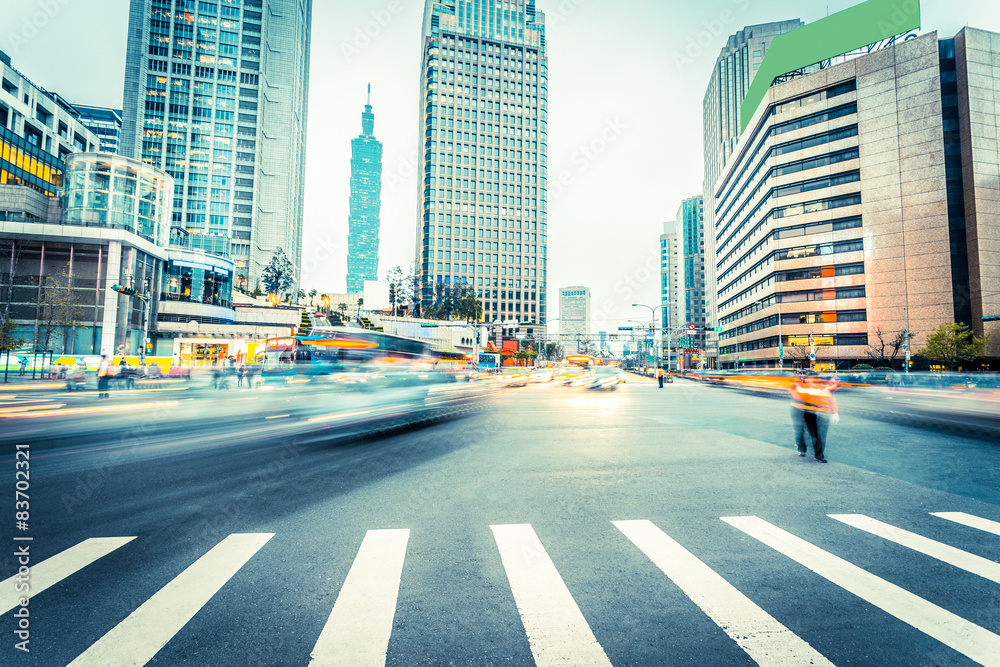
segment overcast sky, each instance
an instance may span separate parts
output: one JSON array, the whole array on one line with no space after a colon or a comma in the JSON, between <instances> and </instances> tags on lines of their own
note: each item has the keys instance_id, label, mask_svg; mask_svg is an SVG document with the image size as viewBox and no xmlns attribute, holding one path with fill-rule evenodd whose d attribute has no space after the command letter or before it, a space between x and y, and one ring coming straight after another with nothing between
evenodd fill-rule
<instances>
[{"instance_id":1,"label":"overcast sky","mask_svg":"<svg viewBox=\"0 0 1000 667\"><path fill-rule=\"evenodd\" d=\"M680 200L702 192L702 100L712 66L727 37L745 25L796 18L809 22L852 5L858 0L707 0L700 2L668 0L536 0L546 14L549 63L549 318L558 317L558 287L580 285L592 288L595 330L613 330L631 318L649 319L649 310L631 307L631 303L659 304L658 241L665 221L674 219ZM418 138L419 46L423 0L314 0L303 260L307 267L302 283L304 288L337 293L345 289L349 184L350 139L360 133L366 83L372 82L376 135L384 144L380 276L397 264L406 270L414 256L417 205L416 152ZM0 48L12 57L13 65L36 83L77 103L122 107L128 0L0 0ZM949 38L965 25L1000 32L1000 4L995 0L923 0L922 29ZM330 247L333 259L317 266L317 248Z\"/></svg>"}]
</instances>

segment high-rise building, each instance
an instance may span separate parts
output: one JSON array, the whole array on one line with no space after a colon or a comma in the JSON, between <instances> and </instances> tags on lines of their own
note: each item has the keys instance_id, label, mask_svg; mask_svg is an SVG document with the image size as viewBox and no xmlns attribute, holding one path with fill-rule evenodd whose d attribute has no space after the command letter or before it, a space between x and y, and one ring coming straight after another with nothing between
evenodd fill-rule
<instances>
[{"instance_id":1,"label":"high-rise building","mask_svg":"<svg viewBox=\"0 0 1000 667\"><path fill-rule=\"evenodd\" d=\"M705 301L705 260L704 205L702 196L698 195L682 201L678 209L676 218L678 243L680 252L679 285L680 290L678 307L679 325L696 324L696 333L693 337L696 348L702 348L704 339L703 330L706 322Z\"/></svg>"},{"instance_id":2,"label":"high-rise building","mask_svg":"<svg viewBox=\"0 0 1000 667\"><path fill-rule=\"evenodd\" d=\"M436 284L468 286L482 301L485 320L546 323L546 249L547 59L544 18L533 0L428 0L425 7L421 60L420 150L423 168L419 198L416 265L422 285L421 297L425 305L433 302Z\"/></svg>"},{"instance_id":3,"label":"high-rise building","mask_svg":"<svg viewBox=\"0 0 1000 667\"><path fill-rule=\"evenodd\" d=\"M740 133L740 108L752 81L774 38L805 25L800 19L747 26L729 37L727 43L718 56L703 99L703 133L704 165L703 190L705 209L705 228L709 231L706 249L706 307L709 325L715 325L713 300L715 291L713 238L715 185L738 140ZM707 342L709 355L715 357L715 337L710 335Z\"/></svg>"},{"instance_id":4,"label":"high-rise building","mask_svg":"<svg viewBox=\"0 0 1000 667\"><path fill-rule=\"evenodd\" d=\"M363 293L365 281L377 281L379 242L381 179L383 146L374 136L374 116L370 102L370 84L368 101L362 116L362 133L351 142L352 153L351 167L347 289L348 293Z\"/></svg>"},{"instance_id":5,"label":"high-rise building","mask_svg":"<svg viewBox=\"0 0 1000 667\"><path fill-rule=\"evenodd\" d=\"M9 57L0 51L0 147L0 185L14 185L25 186L52 198L63 188L65 171L64 158L72 153L98 150L99 138L77 118L78 112L59 96L48 92L33 83L14 68Z\"/></svg>"},{"instance_id":6,"label":"high-rise building","mask_svg":"<svg viewBox=\"0 0 1000 667\"><path fill-rule=\"evenodd\" d=\"M983 103L1000 77L1000 35L966 27L954 39L939 39L935 32L903 40L818 71L773 84L745 122L747 126L719 180L715 208L716 269L720 334L719 362L724 366L777 363L809 365L813 348L817 367L845 369L860 361L870 362L869 351L907 331L915 335L910 348L920 350L928 334L944 323L964 322L978 335L998 333L998 324L981 320L1000 311L1000 273L998 157L992 131L997 119L996 109ZM986 354L995 362L1000 355L996 346Z\"/></svg>"},{"instance_id":7,"label":"high-rise building","mask_svg":"<svg viewBox=\"0 0 1000 667\"><path fill-rule=\"evenodd\" d=\"M192 0L131 0L120 153L162 168L176 180L172 225L189 233L172 236L186 239L190 247L231 255L236 265L236 286L251 290L278 247L282 248L298 272L301 265L311 10L313 0L221 0L203 3Z\"/></svg>"},{"instance_id":8,"label":"high-rise building","mask_svg":"<svg viewBox=\"0 0 1000 667\"><path fill-rule=\"evenodd\" d=\"M72 105L79 113L77 118L100 138L100 152L114 154L119 153L120 139L122 124L122 111L100 107L76 104Z\"/></svg>"},{"instance_id":9,"label":"high-rise building","mask_svg":"<svg viewBox=\"0 0 1000 667\"><path fill-rule=\"evenodd\" d=\"M678 307L680 303L680 281L681 259L675 220L671 220L664 223L664 234L660 235L661 283L661 326L665 338L669 332L680 326L681 319Z\"/></svg>"},{"instance_id":10,"label":"high-rise building","mask_svg":"<svg viewBox=\"0 0 1000 667\"><path fill-rule=\"evenodd\" d=\"M573 286L559 289L559 338L563 345L565 351L571 351L580 352L584 350L589 337L591 313L591 295L589 287Z\"/></svg>"}]
</instances>

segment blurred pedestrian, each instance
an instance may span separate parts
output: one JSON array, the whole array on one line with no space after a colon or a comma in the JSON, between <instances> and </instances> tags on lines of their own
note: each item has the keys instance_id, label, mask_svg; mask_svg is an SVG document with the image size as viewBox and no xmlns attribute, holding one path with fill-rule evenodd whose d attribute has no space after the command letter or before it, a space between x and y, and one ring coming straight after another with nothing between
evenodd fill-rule
<instances>
[{"instance_id":1,"label":"blurred pedestrian","mask_svg":"<svg viewBox=\"0 0 1000 667\"><path fill-rule=\"evenodd\" d=\"M838 407L832 392L837 388L832 384L823 381L814 371L797 372L790 387L793 427L795 431L796 441L799 456L807 456L806 432L812 441L815 461L827 463L824 453L825 442L829 424L839 422Z\"/></svg>"},{"instance_id":2,"label":"blurred pedestrian","mask_svg":"<svg viewBox=\"0 0 1000 667\"><path fill-rule=\"evenodd\" d=\"M109 378L111 371L111 365L108 360L106 355L102 355L100 364L97 371L98 379L98 389L99 393L98 398L109 398L108 390Z\"/></svg>"},{"instance_id":3,"label":"blurred pedestrian","mask_svg":"<svg viewBox=\"0 0 1000 667\"><path fill-rule=\"evenodd\" d=\"M20 356L20 370L19 375L23 377L26 373L26 368L28 361L25 356Z\"/></svg>"},{"instance_id":4,"label":"blurred pedestrian","mask_svg":"<svg viewBox=\"0 0 1000 667\"><path fill-rule=\"evenodd\" d=\"M658 382L659 388L663 388L664 384L664 371L662 366L657 368L656 375Z\"/></svg>"}]
</instances>

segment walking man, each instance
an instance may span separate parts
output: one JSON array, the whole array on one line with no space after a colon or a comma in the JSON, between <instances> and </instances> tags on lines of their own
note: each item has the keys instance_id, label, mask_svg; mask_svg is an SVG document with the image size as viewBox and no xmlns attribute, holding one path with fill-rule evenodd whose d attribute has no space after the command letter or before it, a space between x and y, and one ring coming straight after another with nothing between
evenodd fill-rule
<instances>
[{"instance_id":1,"label":"walking man","mask_svg":"<svg viewBox=\"0 0 1000 667\"><path fill-rule=\"evenodd\" d=\"M98 398L109 398L108 390L109 378L111 371L111 366L107 359L107 355L102 355L100 364L97 371L98 379L98 387L99 393Z\"/></svg>"},{"instance_id":2,"label":"walking man","mask_svg":"<svg viewBox=\"0 0 1000 667\"><path fill-rule=\"evenodd\" d=\"M814 371L797 372L790 389L793 427L795 431L796 441L799 456L807 456L807 447L805 434L808 433L813 442L814 457L816 461L823 463L828 462L824 455L824 445L829 424L839 422L837 403L833 395L834 385L823 381Z\"/></svg>"},{"instance_id":3,"label":"walking man","mask_svg":"<svg viewBox=\"0 0 1000 667\"><path fill-rule=\"evenodd\" d=\"M659 388L663 388L664 384L664 371L662 366L657 368L656 375L658 382Z\"/></svg>"}]
</instances>

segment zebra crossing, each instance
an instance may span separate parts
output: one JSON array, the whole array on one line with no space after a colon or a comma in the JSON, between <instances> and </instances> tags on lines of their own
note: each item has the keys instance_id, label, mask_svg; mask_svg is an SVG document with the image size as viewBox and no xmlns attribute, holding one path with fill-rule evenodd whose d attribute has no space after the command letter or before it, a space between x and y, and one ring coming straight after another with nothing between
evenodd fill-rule
<instances>
[{"instance_id":1,"label":"zebra crossing","mask_svg":"<svg viewBox=\"0 0 1000 667\"><path fill-rule=\"evenodd\" d=\"M614 529L653 564L753 661L760 665L831 665L835 664L651 520L611 520ZM411 533L409 529L372 529L365 535L321 631L311 639L310 667L386 665ZM729 516L718 519L735 529L734 535L749 537L868 604L879 609L977 663L1000 666L1000 635L866 570L782 528L756 516ZM609 665L613 664L531 524L502 524L489 526L506 577L532 656L537 665ZM242 568L275 537L275 533L234 533L221 540L70 662L73 667L122 664L144 665L154 658ZM863 514L828 514L830 520L906 548L984 580L984 587L1000 583L1000 563ZM136 537L89 538L31 567L32 596L57 595L60 582L80 575L95 561L119 557ZM999 522L961 512L930 512L928 522L947 521L963 530L1000 536ZM10 612L27 593L15 593L15 575L0 583L0 615Z\"/></svg>"}]
</instances>

